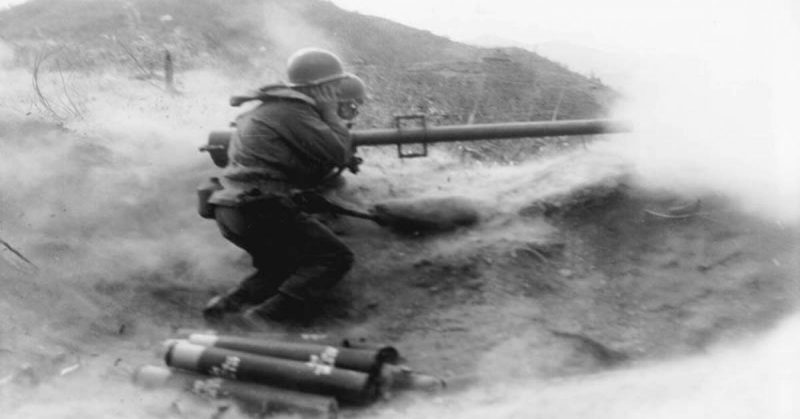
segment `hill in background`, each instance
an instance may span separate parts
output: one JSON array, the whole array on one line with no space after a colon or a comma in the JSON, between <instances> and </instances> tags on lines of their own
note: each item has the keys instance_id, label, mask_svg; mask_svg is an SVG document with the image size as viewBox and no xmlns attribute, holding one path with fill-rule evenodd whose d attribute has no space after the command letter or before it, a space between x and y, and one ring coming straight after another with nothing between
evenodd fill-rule
<instances>
[{"instance_id":1,"label":"hill in background","mask_svg":"<svg viewBox=\"0 0 800 419\"><path fill-rule=\"evenodd\" d=\"M109 67L125 69L140 78L161 77L165 52L169 51L174 60L178 80L182 71L203 68L212 68L262 83L281 79L285 58L296 48L312 45L328 48L340 54L352 70L367 81L373 101L365 108L359 123L368 126L385 126L391 124L393 114L428 113L441 124L520 120L577 119L599 117L607 113L616 94L600 81L570 71L562 65L520 48L479 48L379 18L346 11L328 2L316 0L283 1L240 0L222 3L209 0L33 0L0 13L0 38L16 52L15 65L31 68L46 54L57 55L59 70L97 71Z\"/></svg>"}]
</instances>

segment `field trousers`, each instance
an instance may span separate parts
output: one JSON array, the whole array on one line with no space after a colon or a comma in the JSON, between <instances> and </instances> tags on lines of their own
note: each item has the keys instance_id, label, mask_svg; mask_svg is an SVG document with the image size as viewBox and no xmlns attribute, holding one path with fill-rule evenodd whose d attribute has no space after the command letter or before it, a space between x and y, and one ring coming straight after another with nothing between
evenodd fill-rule
<instances>
[{"instance_id":1,"label":"field trousers","mask_svg":"<svg viewBox=\"0 0 800 419\"><path fill-rule=\"evenodd\" d=\"M239 285L228 293L228 299L239 305L258 305L279 293L305 304L318 300L332 287L339 282L352 267L354 260L353 252L327 227L295 206L287 196L270 196L235 207L216 206L215 216L219 229L224 237L250 254L256 271L242 280Z\"/></svg>"}]
</instances>

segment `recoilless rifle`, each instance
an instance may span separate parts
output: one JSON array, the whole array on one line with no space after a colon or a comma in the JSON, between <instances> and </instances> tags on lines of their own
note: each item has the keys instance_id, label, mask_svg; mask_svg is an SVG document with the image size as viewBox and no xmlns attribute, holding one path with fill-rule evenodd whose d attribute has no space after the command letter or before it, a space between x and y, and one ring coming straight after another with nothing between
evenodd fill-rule
<instances>
[{"instance_id":1,"label":"recoilless rifle","mask_svg":"<svg viewBox=\"0 0 800 419\"><path fill-rule=\"evenodd\" d=\"M596 119L495 123L464 125L430 126L427 121L425 115L404 115L394 117L395 127L391 128L351 130L352 145L356 148L362 146L381 146L396 145L399 158L426 157L428 143L527 138L573 136L605 134L627 132L631 129L626 124L620 121L605 119ZM226 167L228 159L227 152L232 130L213 130L209 135L207 144L200 147L200 151L209 152L214 164L220 167ZM408 151L403 147L417 145L413 151ZM416 122L416 126L405 126L409 121Z\"/></svg>"},{"instance_id":2,"label":"recoilless rifle","mask_svg":"<svg viewBox=\"0 0 800 419\"><path fill-rule=\"evenodd\" d=\"M630 128L621 121L601 119L494 123L467 125L429 126L424 115L406 115L395 117L395 128L356 130L350 131L353 147L396 145L399 158L427 157L427 146L432 143L482 140L591 135L627 132ZM428 220L424 217L418 217L403 215L389 207L382 206L380 211L364 212L349 209L333 203L313 192L296 194L296 201L305 208L318 212L328 212L371 220L383 226L391 227L397 230L413 231L441 229L474 222L478 216L470 213L454 222L450 220L446 223ZM211 131L206 145L200 147L200 151L209 152L212 160L217 167L225 167L228 162L228 148L233 130ZM404 146L414 146L415 151L406 151ZM353 172L357 171L358 162L349 169ZM411 121L412 126L406 126Z\"/></svg>"}]
</instances>

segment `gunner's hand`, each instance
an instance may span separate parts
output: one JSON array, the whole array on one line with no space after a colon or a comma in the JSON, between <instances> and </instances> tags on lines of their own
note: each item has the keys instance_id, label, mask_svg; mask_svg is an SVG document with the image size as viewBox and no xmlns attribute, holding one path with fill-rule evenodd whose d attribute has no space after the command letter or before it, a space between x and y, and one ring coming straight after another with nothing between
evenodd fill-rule
<instances>
[{"instance_id":1,"label":"gunner's hand","mask_svg":"<svg viewBox=\"0 0 800 419\"><path fill-rule=\"evenodd\" d=\"M360 165L363 163L363 159L360 157L354 155L346 167L351 173L355 174L359 173L360 169Z\"/></svg>"},{"instance_id":2,"label":"gunner's hand","mask_svg":"<svg viewBox=\"0 0 800 419\"><path fill-rule=\"evenodd\" d=\"M326 85L317 86L314 90L314 98L323 117L323 119L329 122L335 122L341 124L341 121L337 114L338 104L338 98L337 89L331 84L324 84Z\"/></svg>"}]
</instances>

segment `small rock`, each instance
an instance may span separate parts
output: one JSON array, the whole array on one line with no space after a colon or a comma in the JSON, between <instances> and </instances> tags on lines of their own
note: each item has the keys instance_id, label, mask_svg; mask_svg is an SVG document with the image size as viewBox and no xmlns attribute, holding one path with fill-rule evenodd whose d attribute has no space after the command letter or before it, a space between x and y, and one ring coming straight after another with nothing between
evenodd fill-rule
<instances>
[{"instance_id":1,"label":"small rock","mask_svg":"<svg viewBox=\"0 0 800 419\"><path fill-rule=\"evenodd\" d=\"M558 271L561 276L567 278L571 277L575 273L571 270L567 269L561 269Z\"/></svg>"}]
</instances>

